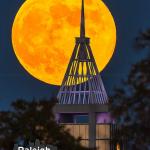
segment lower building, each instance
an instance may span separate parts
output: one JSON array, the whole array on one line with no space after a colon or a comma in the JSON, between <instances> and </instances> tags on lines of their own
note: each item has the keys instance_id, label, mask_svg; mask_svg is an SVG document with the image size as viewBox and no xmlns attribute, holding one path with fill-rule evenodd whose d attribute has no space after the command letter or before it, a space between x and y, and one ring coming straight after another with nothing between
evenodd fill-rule
<instances>
[{"instance_id":1,"label":"lower building","mask_svg":"<svg viewBox=\"0 0 150 150\"><path fill-rule=\"evenodd\" d=\"M69 131L75 138L81 137L81 144L84 146L92 148L97 148L97 150L110 150L111 146L111 132L112 126L114 121L112 120L108 110L108 105L97 105L93 104L89 105L69 105L59 104L55 107L54 111L56 115L56 119L59 124L65 125L66 129L69 129Z\"/></svg>"}]
</instances>

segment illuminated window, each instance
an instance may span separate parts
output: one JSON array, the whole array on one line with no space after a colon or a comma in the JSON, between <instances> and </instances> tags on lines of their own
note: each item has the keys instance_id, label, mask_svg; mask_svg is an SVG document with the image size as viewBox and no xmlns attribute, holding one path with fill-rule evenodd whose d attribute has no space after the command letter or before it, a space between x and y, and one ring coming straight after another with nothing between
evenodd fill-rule
<instances>
[{"instance_id":1,"label":"illuminated window","mask_svg":"<svg viewBox=\"0 0 150 150\"><path fill-rule=\"evenodd\" d=\"M108 124L97 124L96 127L96 144L97 150L110 150L110 125Z\"/></svg>"},{"instance_id":2,"label":"illuminated window","mask_svg":"<svg viewBox=\"0 0 150 150\"><path fill-rule=\"evenodd\" d=\"M69 124L64 126L67 128L65 129L69 129L70 134L76 138L81 137L81 144L84 146L88 147L89 145L89 133L88 129L89 131L89 126L87 125L83 125L79 124L81 125Z\"/></svg>"},{"instance_id":3,"label":"illuminated window","mask_svg":"<svg viewBox=\"0 0 150 150\"><path fill-rule=\"evenodd\" d=\"M89 128L88 125L75 125L71 124L73 125L69 124L64 126L67 128L65 129L69 129L70 134L77 138L80 137L81 137L81 139L85 140L89 139L89 135L88 132Z\"/></svg>"},{"instance_id":4,"label":"illuminated window","mask_svg":"<svg viewBox=\"0 0 150 150\"><path fill-rule=\"evenodd\" d=\"M82 146L87 147L89 147L89 140L81 140L81 142L80 142Z\"/></svg>"},{"instance_id":5,"label":"illuminated window","mask_svg":"<svg viewBox=\"0 0 150 150\"><path fill-rule=\"evenodd\" d=\"M97 150L110 150L110 141L108 140L96 140L96 144Z\"/></svg>"},{"instance_id":6,"label":"illuminated window","mask_svg":"<svg viewBox=\"0 0 150 150\"><path fill-rule=\"evenodd\" d=\"M110 139L110 125L104 124L100 124L96 125L96 139Z\"/></svg>"}]
</instances>

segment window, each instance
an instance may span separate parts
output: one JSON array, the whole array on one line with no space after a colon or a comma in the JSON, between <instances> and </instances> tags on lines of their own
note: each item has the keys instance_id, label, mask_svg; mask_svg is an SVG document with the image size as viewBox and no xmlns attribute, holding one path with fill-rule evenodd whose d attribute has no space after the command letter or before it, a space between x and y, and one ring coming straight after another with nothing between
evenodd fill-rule
<instances>
[{"instance_id":1,"label":"window","mask_svg":"<svg viewBox=\"0 0 150 150\"><path fill-rule=\"evenodd\" d=\"M110 139L110 125L108 124L97 124L96 127L96 139Z\"/></svg>"},{"instance_id":2,"label":"window","mask_svg":"<svg viewBox=\"0 0 150 150\"><path fill-rule=\"evenodd\" d=\"M86 147L90 146L89 145L89 126L88 125L78 124L79 125L71 124L67 124L69 125L65 125L66 129L69 129L70 134L76 138L81 137L81 144Z\"/></svg>"},{"instance_id":3,"label":"window","mask_svg":"<svg viewBox=\"0 0 150 150\"><path fill-rule=\"evenodd\" d=\"M108 140L96 140L96 144L97 150L110 150L110 141Z\"/></svg>"},{"instance_id":4,"label":"window","mask_svg":"<svg viewBox=\"0 0 150 150\"><path fill-rule=\"evenodd\" d=\"M97 150L110 150L110 125L108 124L97 124L96 127L96 144Z\"/></svg>"},{"instance_id":5,"label":"window","mask_svg":"<svg viewBox=\"0 0 150 150\"><path fill-rule=\"evenodd\" d=\"M82 115L78 114L80 115L75 115L74 118L74 123L88 123L88 119L89 121L88 116L89 115Z\"/></svg>"}]
</instances>

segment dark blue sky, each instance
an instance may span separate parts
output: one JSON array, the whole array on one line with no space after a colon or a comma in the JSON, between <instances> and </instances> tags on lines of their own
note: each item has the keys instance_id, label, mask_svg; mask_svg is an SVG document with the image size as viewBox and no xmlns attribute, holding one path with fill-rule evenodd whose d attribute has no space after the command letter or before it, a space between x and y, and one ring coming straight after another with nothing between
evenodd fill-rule
<instances>
[{"instance_id":1,"label":"dark blue sky","mask_svg":"<svg viewBox=\"0 0 150 150\"><path fill-rule=\"evenodd\" d=\"M48 98L56 95L58 87L52 86L44 83L34 78L27 73L21 66L15 56L13 52L11 40L11 31L13 20L19 8L24 1L22 0L1 0L0 9L0 70L0 109L6 109L12 101L18 98L25 98L31 100L33 97L38 98L44 98L42 97ZM140 30L150 27L150 12L149 14L150 6L150 0L105 0L105 2L111 11L115 19L116 24L117 28L117 44L115 53L111 61L104 71L102 72L102 76L108 95L111 95L114 87L118 86L121 80L126 78L132 64L144 57L144 53L137 54L133 49L133 45L135 37L136 37Z\"/></svg>"}]
</instances>

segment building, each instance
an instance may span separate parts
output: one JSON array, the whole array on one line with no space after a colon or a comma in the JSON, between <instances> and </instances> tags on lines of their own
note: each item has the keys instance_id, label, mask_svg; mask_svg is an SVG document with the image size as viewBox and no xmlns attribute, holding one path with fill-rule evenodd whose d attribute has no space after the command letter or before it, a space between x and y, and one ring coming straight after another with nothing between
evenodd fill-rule
<instances>
[{"instance_id":1,"label":"building","mask_svg":"<svg viewBox=\"0 0 150 150\"><path fill-rule=\"evenodd\" d=\"M54 109L58 123L63 124L69 129L71 134L76 137L81 137L81 141L82 145L92 148L98 148L98 150L116 150L116 145L112 144L111 140L112 138L112 134L116 130L113 124L113 120L110 115L109 112L108 97L106 92L101 78L99 74L97 66L94 58L92 52L90 45L90 38L86 37L85 30L85 25L84 4L84 0L82 0L81 14L80 37L77 36L74 50L72 55L65 75L60 89L58 94L58 98L59 102ZM119 146L117 146L119 150Z\"/></svg>"}]
</instances>

